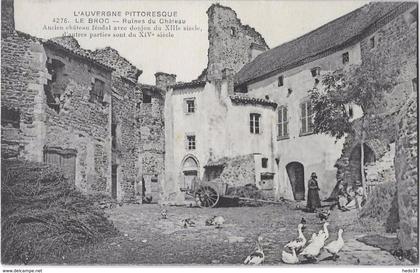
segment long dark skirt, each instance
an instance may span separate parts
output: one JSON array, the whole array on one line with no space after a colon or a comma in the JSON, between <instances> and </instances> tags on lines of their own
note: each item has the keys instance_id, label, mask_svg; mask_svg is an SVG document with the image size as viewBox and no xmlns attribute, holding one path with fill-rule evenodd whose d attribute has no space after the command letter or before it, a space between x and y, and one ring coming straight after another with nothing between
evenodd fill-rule
<instances>
[{"instance_id":1,"label":"long dark skirt","mask_svg":"<svg viewBox=\"0 0 420 273\"><path fill-rule=\"evenodd\" d=\"M308 191L307 208L311 210L321 207L321 204L319 195L318 190L314 189L309 189Z\"/></svg>"}]
</instances>

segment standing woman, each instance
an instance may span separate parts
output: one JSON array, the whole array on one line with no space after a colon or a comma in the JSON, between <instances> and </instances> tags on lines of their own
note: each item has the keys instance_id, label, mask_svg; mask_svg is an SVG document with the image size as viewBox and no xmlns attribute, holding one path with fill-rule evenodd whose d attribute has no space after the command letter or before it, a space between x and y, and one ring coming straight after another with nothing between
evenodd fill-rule
<instances>
[{"instance_id":1,"label":"standing woman","mask_svg":"<svg viewBox=\"0 0 420 273\"><path fill-rule=\"evenodd\" d=\"M317 180L317 176L315 172L311 173L311 178L308 182L308 192L307 207L310 212L314 212L316 208L322 207L321 206L321 204L319 196L319 189Z\"/></svg>"}]
</instances>

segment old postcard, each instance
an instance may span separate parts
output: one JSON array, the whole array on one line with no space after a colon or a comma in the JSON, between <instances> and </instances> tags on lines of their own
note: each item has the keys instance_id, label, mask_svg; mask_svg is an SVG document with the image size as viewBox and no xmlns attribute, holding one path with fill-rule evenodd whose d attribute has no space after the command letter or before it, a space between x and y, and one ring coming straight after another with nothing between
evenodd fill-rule
<instances>
[{"instance_id":1,"label":"old postcard","mask_svg":"<svg viewBox=\"0 0 420 273\"><path fill-rule=\"evenodd\" d=\"M13 269L20 265L39 266L111 265L130 266L161 265L203 266L232 265L286 266L305 269L336 266L397 266L414 273L418 264L418 2L310 1L156 1L3 0L1 4L1 211L1 259L4 267Z\"/></svg>"}]
</instances>

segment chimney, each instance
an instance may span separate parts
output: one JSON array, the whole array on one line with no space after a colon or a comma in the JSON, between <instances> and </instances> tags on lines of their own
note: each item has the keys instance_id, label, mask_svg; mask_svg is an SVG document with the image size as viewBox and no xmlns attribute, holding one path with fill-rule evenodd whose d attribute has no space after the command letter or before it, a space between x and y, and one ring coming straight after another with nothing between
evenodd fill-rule
<instances>
[{"instance_id":1,"label":"chimney","mask_svg":"<svg viewBox=\"0 0 420 273\"><path fill-rule=\"evenodd\" d=\"M176 75L174 74L169 74L162 72L158 72L156 73L155 74L156 82L156 86L166 91L168 87L168 86L172 85L176 83Z\"/></svg>"},{"instance_id":2,"label":"chimney","mask_svg":"<svg viewBox=\"0 0 420 273\"><path fill-rule=\"evenodd\" d=\"M258 55L266 51L267 49L267 48L261 45L254 43L252 43L249 50L249 60L250 62L254 60Z\"/></svg>"},{"instance_id":3,"label":"chimney","mask_svg":"<svg viewBox=\"0 0 420 273\"><path fill-rule=\"evenodd\" d=\"M234 74L235 74L233 69L229 68L226 68L222 70L222 76L223 80L226 80L227 84L227 94L230 95L234 95Z\"/></svg>"},{"instance_id":4,"label":"chimney","mask_svg":"<svg viewBox=\"0 0 420 273\"><path fill-rule=\"evenodd\" d=\"M14 10L14 0L2 0L1 3L1 30L2 36L5 36L15 31Z\"/></svg>"}]
</instances>

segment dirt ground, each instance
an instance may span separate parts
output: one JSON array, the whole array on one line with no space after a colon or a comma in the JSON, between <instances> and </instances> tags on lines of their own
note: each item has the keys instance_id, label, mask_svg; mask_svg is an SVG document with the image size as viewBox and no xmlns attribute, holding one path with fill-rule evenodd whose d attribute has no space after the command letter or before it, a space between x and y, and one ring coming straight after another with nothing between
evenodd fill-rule
<instances>
[{"instance_id":1,"label":"dirt ground","mask_svg":"<svg viewBox=\"0 0 420 273\"><path fill-rule=\"evenodd\" d=\"M318 231L322 228L322 224L315 214L309 213L296 209L296 204L284 204L280 205L267 205L258 207L198 208L176 207L165 207L168 211L168 219L160 219L161 206L157 205L127 205L107 210L110 218L121 232L121 236L109 238L102 242L82 249L77 249L59 261L49 261L49 263L72 264L123 264L128 265L157 264L242 264L244 259L255 247L255 240L259 233L264 237L262 243L266 257L264 265L282 265L281 254L284 245L289 241L297 237L297 226L303 216L307 222L304 234L309 239L312 233ZM358 238L369 233L380 231L378 227L372 227L355 219L355 212L342 212L334 209L329 219L330 227L330 237L327 242L337 239L337 232L340 227L344 229L343 237L345 244L336 262L328 259L329 255L325 252L320 255L318 265L409 265L408 260L400 261L389 253L374 247L368 246L356 240ZM226 222L222 228L217 229L213 226L205 226L205 220L214 215L220 215L224 217ZM190 218L196 223L196 227L182 228L181 219Z\"/></svg>"}]
</instances>

